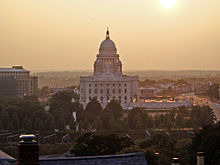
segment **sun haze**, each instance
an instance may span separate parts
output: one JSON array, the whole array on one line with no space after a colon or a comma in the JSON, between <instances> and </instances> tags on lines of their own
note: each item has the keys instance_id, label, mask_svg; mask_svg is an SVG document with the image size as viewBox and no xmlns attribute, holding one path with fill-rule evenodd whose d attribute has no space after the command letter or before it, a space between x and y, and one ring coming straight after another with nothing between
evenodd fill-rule
<instances>
[{"instance_id":1,"label":"sun haze","mask_svg":"<svg viewBox=\"0 0 220 165\"><path fill-rule=\"evenodd\" d=\"M189 0L140 0L136 1L132 0L114 0L110 1L96 0L85 0L81 1L65 0L21 0L17 1L11 0L2 0L0 3L0 52L1 56L0 67L9 67L13 65L22 65L31 70L79 70L92 69L101 41L105 38L106 27L109 26L110 35L111 39L115 42L118 52L123 63L123 70L129 70L162 69L163 70L197 69L207 70L212 69L219 70L220 52L220 0L201 0L197 1Z\"/></svg>"},{"instance_id":2,"label":"sun haze","mask_svg":"<svg viewBox=\"0 0 220 165\"><path fill-rule=\"evenodd\" d=\"M161 5L166 8L173 8L171 7L175 6L176 2L176 0L160 0Z\"/></svg>"}]
</instances>

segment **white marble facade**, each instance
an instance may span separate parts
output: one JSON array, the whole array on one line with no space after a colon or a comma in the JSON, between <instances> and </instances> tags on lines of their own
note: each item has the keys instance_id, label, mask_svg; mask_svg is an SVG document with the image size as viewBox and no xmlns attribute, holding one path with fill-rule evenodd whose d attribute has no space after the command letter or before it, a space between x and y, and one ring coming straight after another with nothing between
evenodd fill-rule
<instances>
[{"instance_id":1,"label":"white marble facade","mask_svg":"<svg viewBox=\"0 0 220 165\"><path fill-rule=\"evenodd\" d=\"M104 108L107 104L107 103L114 99L119 101L124 108L127 104L137 100L139 96L139 83L138 76L129 76L123 75L122 70L122 64L117 53L116 47L114 43L109 36L109 32L107 29L106 35L106 39L102 42L100 46L99 53L96 60L94 64L94 76L80 77L80 100L85 107L90 100L95 96Z\"/></svg>"}]
</instances>

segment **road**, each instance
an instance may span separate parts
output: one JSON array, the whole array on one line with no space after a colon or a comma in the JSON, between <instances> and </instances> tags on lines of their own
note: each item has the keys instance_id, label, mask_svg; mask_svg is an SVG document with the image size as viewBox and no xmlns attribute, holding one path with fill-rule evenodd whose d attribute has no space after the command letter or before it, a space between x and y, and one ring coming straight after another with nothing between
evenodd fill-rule
<instances>
[{"instance_id":1,"label":"road","mask_svg":"<svg viewBox=\"0 0 220 165\"><path fill-rule=\"evenodd\" d=\"M213 109L215 116L216 114L217 122L220 121L220 104L218 103L213 102L208 99L209 98L204 98L200 97L193 95L195 96L191 96L189 97L193 97L194 101L194 104L202 106L204 105L208 105Z\"/></svg>"},{"instance_id":2,"label":"road","mask_svg":"<svg viewBox=\"0 0 220 165\"><path fill-rule=\"evenodd\" d=\"M217 122L220 121L220 104L212 102L209 102L209 106L213 109L215 116L216 114Z\"/></svg>"}]
</instances>

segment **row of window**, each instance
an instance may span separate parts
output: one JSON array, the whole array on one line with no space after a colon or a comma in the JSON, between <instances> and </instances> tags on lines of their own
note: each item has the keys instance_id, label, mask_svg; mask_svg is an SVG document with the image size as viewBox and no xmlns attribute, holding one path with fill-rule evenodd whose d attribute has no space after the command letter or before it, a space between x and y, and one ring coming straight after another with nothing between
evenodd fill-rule
<instances>
[{"instance_id":1,"label":"row of window","mask_svg":"<svg viewBox=\"0 0 220 165\"><path fill-rule=\"evenodd\" d=\"M98 89L95 89L94 92L96 95L98 93ZM102 89L100 89L100 93L103 93L105 91ZM107 88L106 93L109 94L110 92L109 88L108 90ZM112 91L113 94L117 92L116 91L114 88ZM118 93L121 93L123 91L120 89L119 88ZM89 88L89 94L93 93L92 92L91 88L90 90ZM127 93L127 89L124 89L124 93Z\"/></svg>"},{"instance_id":2,"label":"row of window","mask_svg":"<svg viewBox=\"0 0 220 165\"><path fill-rule=\"evenodd\" d=\"M104 98L102 95L100 98L100 102L103 103L104 99ZM119 103L122 103L121 98L121 96L119 96L118 99ZM124 99L124 103L127 103L127 96L125 96ZM109 102L110 102L111 99L109 97L106 98L108 103ZM112 99L114 100L117 100L114 95ZM90 95L89 100L92 100L92 98Z\"/></svg>"},{"instance_id":3,"label":"row of window","mask_svg":"<svg viewBox=\"0 0 220 165\"><path fill-rule=\"evenodd\" d=\"M104 97L102 96L101 95L100 100L103 101ZM89 100L92 100L92 97L90 95ZM112 99L115 100L116 98L114 95ZM127 100L127 96L126 97L125 95L124 100ZM121 100L121 96L119 96L118 99ZM107 100L110 100L110 97L107 97Z\"/></svg>"},{"instance_id":4,"label":"row of window","mask_svg":"<svg viewBox=\"0 0 220 165\"><path fill-rule=\"evenodd\" d=\"M99 84L97 85L96 83L95 86L96 87L99 85L100 85L102 88L103 84ZM106 84L107 88L109 85L112 85L110 84ZM89 88L90 87L93 85L89 84ZM125 86L127 86L126 82L124 85ZM114 84L112 84L113 87L116 85ZM121 86L120 82L118 85Z\"/></svg>"}]
</instances>

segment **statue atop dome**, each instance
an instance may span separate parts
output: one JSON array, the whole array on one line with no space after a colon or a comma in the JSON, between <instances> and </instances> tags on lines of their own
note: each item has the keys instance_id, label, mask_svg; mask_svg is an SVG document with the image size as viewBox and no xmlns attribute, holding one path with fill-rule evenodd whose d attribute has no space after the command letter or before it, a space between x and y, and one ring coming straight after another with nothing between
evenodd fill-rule
<instances>
[{"instance_id":1,"label":"statue atop dome","mask_svg":"<svg viewBox=\"0 0 220 165\"><path fill-rule=\"evenodd\" d=\"M110 39L109 32L109 28L107 27L106 35L106 39Z\"/></svg>"}]
</instances>

